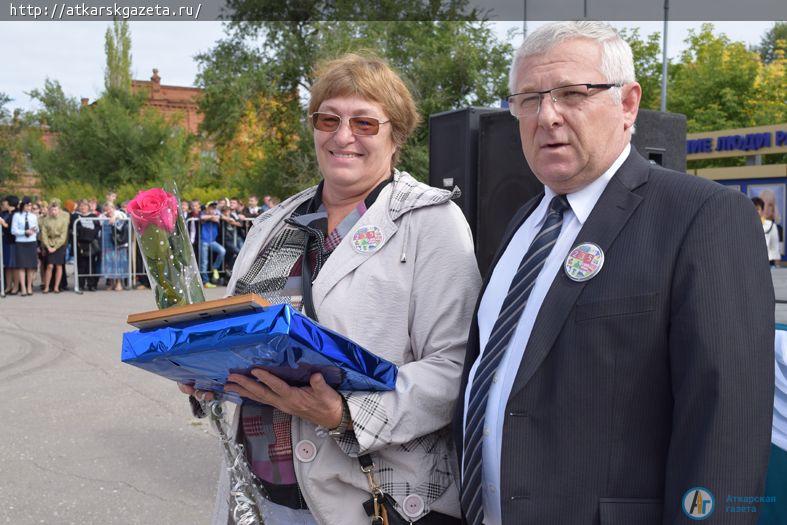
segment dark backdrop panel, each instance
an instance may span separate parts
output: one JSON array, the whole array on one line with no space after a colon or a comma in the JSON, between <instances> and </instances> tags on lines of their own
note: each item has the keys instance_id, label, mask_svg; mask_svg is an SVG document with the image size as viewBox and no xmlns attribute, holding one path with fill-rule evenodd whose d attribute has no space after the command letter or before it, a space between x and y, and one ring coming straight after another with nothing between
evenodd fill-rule
<instances>
[{"instance_id":1,"label":"dark backdrop panel","mask_svg":"<svg viewBox=\"0 0 787 525\"><path fill-rule=\"evenodd\" d=\"M667 168L682 172L686 172L686 116L681 114L669 113L640 109L636 123L636 131L632 137L632 143L643 156Z\"/></svg>"},{"instance_id":2,"label":"dark backdrop panel","mask_svg":"<svg viewBox=\"0 0 787 525\"><path fill-rule=\"evenodd\" d=\"M429 119L429 185L451 190L457 185L463 194L455 201L463 211L475 237L477 220L476 209L477 199L476 188L478 161L478 124L480 115L495 109L471 107L432 115Z\"/></svg>"},{"instance_id":3,"label":"dark backdrop panel","mask_svg":"<svg viewBox=\"0 0 787 525\"><path fill-rule=\"evenodd\" d=\"M506 109L481 115L479 123L479 145L477 190L478 196L478 216L476 242L476 253L480 271L485 276L491 263L506 227L514 214L527 200L543 191L543 186L530 169L523 154L517 120Z\"/></svg>"}]
</instances>

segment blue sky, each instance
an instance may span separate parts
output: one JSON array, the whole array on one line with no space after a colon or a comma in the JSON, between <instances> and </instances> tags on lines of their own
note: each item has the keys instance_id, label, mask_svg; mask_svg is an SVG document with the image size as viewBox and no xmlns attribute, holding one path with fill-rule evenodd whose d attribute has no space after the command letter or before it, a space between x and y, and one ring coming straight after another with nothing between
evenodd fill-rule
<instances>
[{"instance_id":1,"label":"blue sky","mask_svg":"<svg viewBox=\"0 0 787 525\"><path fill-rule=\"evenodd\" d=\"M0 22L0 90L14 99L9 106L34 109L37 105L24 93L42 86L47 77L58 80L68 95L95 99L103 88L104 46L104 34L109 22ZM209 49L223 34L222 24L218 22L142 22L131 21L130 25L132 40L133 79L150 79L153 67L158 68L163 84L193 86L198 67L192 57ZM767 22L714 22L715 27L732 39L754 45L774 23ZM671 22L668 31L668 55L675 58L684 47L683 42L690 28L699 28L700 22ZM513 28L520 32L511 40L515 47L521 43L522 22L503 22L493 24L500 39L505 39L507 30ZM640 27L641 36L660 31L663 26L661 22L614 22L615 27ZM528 30L533 30L544 22L528 22Z\"/></svg>"}]
</instances>

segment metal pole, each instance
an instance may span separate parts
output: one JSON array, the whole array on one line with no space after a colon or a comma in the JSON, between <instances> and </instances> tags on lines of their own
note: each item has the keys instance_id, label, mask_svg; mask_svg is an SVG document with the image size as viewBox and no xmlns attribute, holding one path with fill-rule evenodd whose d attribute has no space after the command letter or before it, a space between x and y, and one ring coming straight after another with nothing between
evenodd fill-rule
<instances>
[{"instance_id":1,"label":"metal pole","mask_svg":"<svg viewBox=\"0 0 787 525\"><path fill-rule=\"evenodd\" d=\"M664 0L664 17L663 40L662 68L661 97L661 103L660 110L665 113L667 109L667 72L668 68L667 45L668 22L669 0Z\"/></svg>"},{"instance_id":2,"label":"metal pole","mask_svg":"<svg viewBox=\"0 0 787 525\"><path fill-rule=\"evenodd\" d=\"M72 235L73 239L74 253L74 281L75 279L74 288L74 292L80 294L82 293L79 287L79 270L78 266L79 258L79 249L77 241L77 235L76 231L77 225L82 218L83 217L78 217L74 222Z\"/></svg>"},{"instance_id":3,"label":"metal pole","mask_svg":"<svg viewBox=\"0 0 787 525\"><path fill-rule=\"evenodd\" d=\"M127 234L128 242L127 248L128 256L128 272L127 289L132 291L133 287L133 274L132 263L135 254L132 254L132 245L133 228L130 219L126 219L126 227L128 230L128 236Z\"/></svg>"},{"instance_id":4,"label":"metal pole","mask_svg":"<svg viewBox=\"0 0 787 525\"><path fill-rule=\"evenodd\" d=\"M527 0L523 0L523 37L524 39L527 35Z\"/></svg>"},{"instance_id":5,"label":"metal pole","mask_svg":"<svg viewBox=\"0 0 787 525\"><path fill-rule=\"evenodd\" d=\"M5 284L4 277L5 269L3 263L3 256L4 258L2 242L0 242L0 297L5 298L6 294L5 293ZM10 229L10 224L9 227Z\"/></svg>"}]
</instances>

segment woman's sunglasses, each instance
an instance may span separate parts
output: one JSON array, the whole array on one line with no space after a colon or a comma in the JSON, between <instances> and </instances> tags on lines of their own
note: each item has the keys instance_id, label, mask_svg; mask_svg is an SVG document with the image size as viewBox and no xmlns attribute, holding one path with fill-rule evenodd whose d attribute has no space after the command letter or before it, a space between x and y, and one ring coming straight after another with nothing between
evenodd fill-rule
<instances>
[{"instance_id":1,"label":"woman's sunglasses","mask_svg":"<svg viewBox=\"0 0 787 525\"><path fill-rule=\"evenodd\" d=\"M325 132L334 133L340 128L343 119L347 118L351 132L355 135L365 136L376 135L379 131L380 125L391 122L389 120L381 121L376 118L364 116L342 117L336 114L321 112L316 112L309 115L314 129Z\"/></svg>"}]
</instances>

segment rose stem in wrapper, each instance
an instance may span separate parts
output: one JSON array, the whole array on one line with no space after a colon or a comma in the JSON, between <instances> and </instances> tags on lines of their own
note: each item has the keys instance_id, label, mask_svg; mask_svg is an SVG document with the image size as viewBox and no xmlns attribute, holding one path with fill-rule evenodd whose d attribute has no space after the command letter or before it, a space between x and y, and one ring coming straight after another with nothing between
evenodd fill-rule
<instances>
[{"instance_id":1,"label":"rose stem in wrapper","mask_svg":"<svg viewBox=\"0 0 787 525\"><path fill-rule=\"evenodd\" d=\"M202 285L196 260L183 218L179 212L179 205L175 188L171 193L161 188L152 188L140 192L128 205L127 209L135 230L147 273L154 291L156 303L159 309L205 301Z\"/></svg>"}]
</instances>

